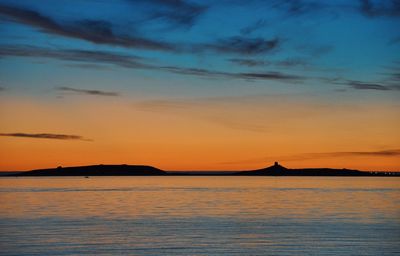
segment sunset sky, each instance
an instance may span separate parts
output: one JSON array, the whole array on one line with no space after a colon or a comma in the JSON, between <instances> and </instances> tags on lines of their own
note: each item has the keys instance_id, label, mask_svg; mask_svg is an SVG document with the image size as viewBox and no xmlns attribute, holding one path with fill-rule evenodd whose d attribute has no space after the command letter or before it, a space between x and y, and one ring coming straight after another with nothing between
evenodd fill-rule
<instances>
[{"instance_id":1,"label":"sunset sky","mask_svg":"<svg viewBox=\"0 0 400 256\"><path fill-rule=\"evenodd\" d=\"M314 167L355 168L365 170L400 170L400 2L396 0L379 1L247 0L192 1L178 0L8 0L0 0L0 171L24 170L49 167L97 164L147 164L166 170L237 170L261 168L277 161L290 168Z\"/></svg>"}]
</instances>

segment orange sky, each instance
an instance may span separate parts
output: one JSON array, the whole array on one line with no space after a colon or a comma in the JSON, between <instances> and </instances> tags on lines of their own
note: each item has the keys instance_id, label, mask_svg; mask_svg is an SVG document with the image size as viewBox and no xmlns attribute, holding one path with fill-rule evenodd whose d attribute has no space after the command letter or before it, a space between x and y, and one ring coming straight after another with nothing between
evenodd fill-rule
<instances>
[{"instance_id":1,"label":"orange sky","mask_svg":"<svg viewBox=\"0 0 400 256\"><path fill-rule=\"evenodd\" d=\"M398 105L394 103L365 105L358 103L332 102L328 105L317 101L310 101L300 97L290 97L283 95L250 95L237 97L213 97L160 100L139 100L134 97L109 99L98 98L74 97L44 101L39 98L25 97L9 97L1 101L1 122L3 131L18 131L19 126L32 133L40 133L44 131L62 134L78 134L90 140L64 140L33 138L10 137L4 136L0 137L0 170L4 171L34 169L47 167L95 164L148 164L167 170L238 170L259 168L270 165L276 160L288 167L322 167L355 168L365 170L400 170L399 152L400 138L396 127L400 127L400 121L398 117Z\"/></svg>"}]
</instances>

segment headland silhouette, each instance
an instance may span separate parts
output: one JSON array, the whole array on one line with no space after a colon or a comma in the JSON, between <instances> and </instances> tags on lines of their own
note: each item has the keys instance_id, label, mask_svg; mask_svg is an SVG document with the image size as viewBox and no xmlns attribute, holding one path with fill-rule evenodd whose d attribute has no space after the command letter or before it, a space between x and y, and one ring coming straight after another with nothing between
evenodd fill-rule
<instances>
[{"instance_id":1,"label":"headland silhouette","mask_svg":"<svg viewBox=\"0 0 400 256\"><path fill-rule=\"evenodd\" d=\"M321 168L314 168L292 169L287 168L276 162L274 165L264 168L255 170L239 171L174 171L166 171L147 165L102 165L104 164L96 165L69 167L61 167L45 169L40 169L9 174L8 176L91 176L400 176L400 172L376 172L347 169Z\"/></svg>"},{"instance_id":2,"label":"headland silhouette","mask_svg":"<svg viewBox=\"0 0 400 256\"><path fill-rule=\"evenodd\" d=\"M154 167L145 165L105 165L100 164L100 165L81 166L73 167L61 167L46 169L40 169L18 173L12 176L145 176L164 175L168 174L166 172Z\"/></svg>"}]
</instances>

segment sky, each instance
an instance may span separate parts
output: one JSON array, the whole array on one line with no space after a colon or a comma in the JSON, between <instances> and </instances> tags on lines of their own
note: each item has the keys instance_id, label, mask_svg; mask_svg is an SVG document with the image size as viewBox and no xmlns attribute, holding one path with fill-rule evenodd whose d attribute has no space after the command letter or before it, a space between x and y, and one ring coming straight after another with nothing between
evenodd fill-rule
<instances>
[{"instance_id":1,"label":"sky","mask_svg":"<svg viewBox=\"0 0 400 256\"><path fill-rule=\"evenodd\" d=\"M49 167L97 164L147 164L166 170L246 170L268 166L277 161L289 168L316 167L348 168L384 171L400 171L400 0L375 1L369 0L318 1L310 0L245 0L194 1L184 0L0 0L0 171L24 170Z\"/></svg>"}]
</instances>

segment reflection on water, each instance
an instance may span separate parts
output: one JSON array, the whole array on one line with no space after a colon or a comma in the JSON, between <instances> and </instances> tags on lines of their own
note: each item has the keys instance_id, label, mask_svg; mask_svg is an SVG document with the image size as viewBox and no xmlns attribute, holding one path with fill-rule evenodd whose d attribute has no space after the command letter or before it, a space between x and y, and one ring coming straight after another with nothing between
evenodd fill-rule
<instances>
[{"instance_id":1,"label":"reflection on water","mask_svg":"<svg viewBox=\"0 0 400 256\"><path fill-rule=\"evenodd\" d=\"M395 255L400 253L400 178L354 177L138 177L93 177L89 179L68 177L64 178L0 178L0 255L94 255L306 255Z\"/></svg>"}]
</instances>

